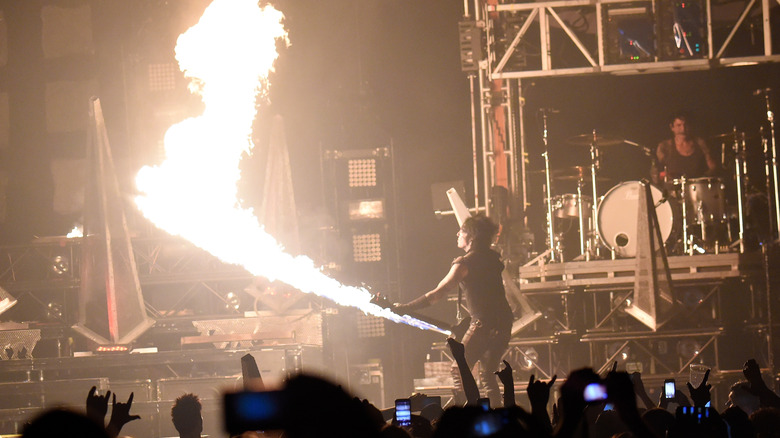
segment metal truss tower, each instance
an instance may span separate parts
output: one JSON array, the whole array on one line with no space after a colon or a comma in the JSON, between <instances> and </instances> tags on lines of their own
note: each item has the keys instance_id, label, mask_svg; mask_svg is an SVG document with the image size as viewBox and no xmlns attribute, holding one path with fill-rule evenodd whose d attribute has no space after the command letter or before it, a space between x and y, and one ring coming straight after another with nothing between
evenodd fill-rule
<instances>
[{"instance_id":1,"label":"metal truss tower","mask_svg":"<svg viewBox=\"0 0 780 438\"><path fill-rule=\"evenodd\" d=\"M523 125L523 80L531 78L604 74L625 75L688 71L776 62L780 61L780 55L772 43L780 29L773 29L771 15L780 5L778 0L752 0L737 4L712 0L670 1L644 0L582 0L531 2L503 0L464 0L464 16L459 26L462 71L469 73L472 112L475 208L500 219L506 203L495 202L497 187L506 189L510 199L523 213L528 205L527 156ZM757 49L745 51L734 42L739 31L760 22L761 40ZM714 22L729 32L715 32ZM587 23L586 31L575 23Z\"/></svg>"}]
</instances>

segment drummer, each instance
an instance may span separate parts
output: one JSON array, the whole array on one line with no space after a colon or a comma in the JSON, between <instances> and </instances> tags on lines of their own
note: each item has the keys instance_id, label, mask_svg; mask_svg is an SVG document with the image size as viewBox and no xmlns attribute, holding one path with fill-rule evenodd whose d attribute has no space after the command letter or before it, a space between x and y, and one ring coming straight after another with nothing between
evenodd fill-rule
<instances>
[{"instance_id":1,"label":"drummer","mask_svg":"<svg viewBox=\"0 0 780 438\"><path fill-rule=\"evenodd\" d=\"M669 127L673 137L659 143L656 152L657 163L655 164L651 174L654 183L661 185L672 182L682 177L691 178L696 178L708 176L715 176L718 167L716 162L713 158L707 145L703 139L690 133L688 119L684 114L678 113L671 117Z\"/></svg>"}]
</instances>

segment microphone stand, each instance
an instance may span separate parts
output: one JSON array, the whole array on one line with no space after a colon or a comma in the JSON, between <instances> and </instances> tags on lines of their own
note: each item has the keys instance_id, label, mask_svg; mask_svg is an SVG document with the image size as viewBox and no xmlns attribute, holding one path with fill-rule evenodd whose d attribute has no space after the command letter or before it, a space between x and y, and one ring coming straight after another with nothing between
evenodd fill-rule
<instances>
[{"instance_id":1,"label":"microphone stand","mask_svg":"<svg viewBox=\"0 0 780 438\"><path fill-rule=\"evenodd\" d=\"M550 262L556 262L556 253L552 217L553 219L552 210L551 185L551 178L549 156L548 134L547 123L547 110L542 109L543 125L543 135L544 151L542 155L544 157L545 167L546 186L545 189L547 212L547 229L550 248Z\"/></svg>"},{"instance_id":2,"label":"microphone stand","mask_svg":"<svg viewBox=\"0 0 780 438\"><path fill-rule=\"evenodd\" d=\"M599 167L599 152L597 144L597 134L595 129L592 130L593 140L590 146L591 162L591 170L592 197L592 209L593 233L591 242L593 246L591 249L596 257L599 257L599 235L597 217L597 205L598 201L597 182L597 171ZM587 255L590 256L590 250Z\"/></svg>"},{"instance_id":3,"label":"microphone stand","mask_svg":"<svg viewBox=\"0 0 780 438\"><path fill-rule=\"evenodd\" d=\"M772 174L773 176L773 189L776 232L775 236L773 236L776 240L780 238L777 234L780 230L780 197L778 194L778 179L777 156L774 121L774 115L770 105L769 88L762 91L765 100L766 108L767 120L769 124L769 134L771 145Z\"/></svg>"},{"instance_id":4,"label":"microphone stand","mask_svg":"<svg viewBox=\"0 0 780 438\"><path fill-rule=\"evenodd\" d=\"M745 150L744 133L737 133L736 127L734 127L734 142L733 146L735 154L735 163L737 199L738 224L739 228L739 252L744 253L744 240L743 195L743 179L747 174L746 169L743 168L745 161L744 156ZM742 137L742 141L740 145L740 134Z\"/></svg>"}]
</instances>

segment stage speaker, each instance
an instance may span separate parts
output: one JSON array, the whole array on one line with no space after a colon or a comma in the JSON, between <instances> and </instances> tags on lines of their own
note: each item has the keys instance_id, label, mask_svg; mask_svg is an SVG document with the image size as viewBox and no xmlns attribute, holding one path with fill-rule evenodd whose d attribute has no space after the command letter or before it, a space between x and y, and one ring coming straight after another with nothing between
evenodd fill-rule
<instances>
[{"instance_id":1,"label":"stage speaker","mask_svg":"<svg viewBox=\"0 0 780 438\"><path fill-rule=\"evenodd\" d=\"M350 367L350 379L349 384L351 393L361 399L366 399L380 409L387 407L385 398L384 379L384 373L381 363L369 363L365 364L355 364Z\"/></svg>"},{"instance_id":2,"label":"stage speaker","mask_svg":"<svg viewBox=\"0 0 780 438\"><path fill-rule=\"evenodd\" d=\"M461 70L464 72L476 72L479 68L479 63L482 57L482 41L481 30L478 26L476 21L472 20L463 20L458 23L461 60Z\"/></svg>"}]
</instances>

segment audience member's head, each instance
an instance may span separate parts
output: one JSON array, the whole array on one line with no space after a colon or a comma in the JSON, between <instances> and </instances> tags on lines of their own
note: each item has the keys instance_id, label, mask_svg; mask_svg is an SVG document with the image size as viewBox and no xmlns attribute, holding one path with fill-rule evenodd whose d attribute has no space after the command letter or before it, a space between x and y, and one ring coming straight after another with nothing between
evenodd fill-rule
<instances>
[{"instance_id":1,"label":"audience member's head","mask_svg":"<svg viewBox=\"0 0 780 438\"><path fill-rule=\"evenodd\" d=\"M381 410L380 410L366 399L361 400L357 397L353 397L353 402L360 405L366 414L373 422L377 428L382 429L386 423Z\"/></svg>"},{"instance_id":2,"label":"audience member's head","mask_svg":"<svg viewBox=\"0 0 780 438\"><path fill-rule=\"evenodd\" d=\"M199 437L203 429L203 424L201 411L202 407L199 397L195 394L189 393L181 396L177 398L171 410L171 415L173 424L181 438L186 438Z\"/></svg>"},{"instance_id":3,"label":"audience member's head","mask_svg":"<svg viewBox=\"0 0 780 438\"><path fill-rule=\"evenodd\" d=\"M646 411L642 414L642 420L655 436L659 438L665 438L670 427L674 420L674 415L666 410L661 408L654 408Z\"/></svg>"},{"instance_id":4,"label":"audience member's head","mask_svg":"<svg viewBox=\"0 0 780 438\"><path fill-rule=\"evenodd\" d=\"M413 414L411 417L411 427L410 434L415 438L430 438L433 433L433 429L430 420L429 420L422 416Z\"/></svg>"},{"instance_id":5,"label":"audience member's head","mask_svg":"<svg viewBox=\"0 0 780 438\"><path fill-rule=\"evenodd\" d=\"M750 392L750 382L742 380L737 382L732 385L728 396L730 405L738 407L744 411L748 416L760 408L760 398Z\"/></svg>"},{"instance_id":6,"label":"audience member's head","mask_svg":"<svg viewBox=\"0 0 780 438\"><path fill-rule=\"evenodd\" d=\"M412 438L411 434L403 428L399 426L391 424L387 424L381 431L381 438Z\"/></svg>"},{"instance_id":7,"label":"audience member's head","mask_svg":"<svg viewBox=\"0 0 780 438\"><path fill-rule=\"evenodd\" d=\"M729 427L730 433L730 438L755 438L756 433L752 423L750 420L748 415L743 410L736 406L729 406L721 415L721 417Z\"/></svg>"},{"instance_id":8,"label":"audience member's head","mask_svg":"<svg viewBox=\"0 0 780 438\"><path fill-rule=\"evenodd\" d=\"M749 417L755 430L757 438L773 438L780 437L780 410L776 408L760 408L752 413Z\"/></svg>"},{"instance_id":9,"label":"audience member's head","mask_svg":"<svg viewBox=\"0 0 780 438\"><path fill-rule=\"evenodd\" d=\"M610 438L623 432L628 431L628 427L623 423L616 411L610 410L604 410L597 418L595 423L594 434L595 438Z\"/></svg>"},{"instance_id":10,"label":"audience member's head","mask_svg":"<svg viewBox=\"0 0 780 438\"><path fill-rule=\"evenodd\" d=\"M42 413L31 420L24 428L22 434L22 438L108 438L108 435L104 427L82 414L64 409L51 409Z\"/></svg>"},{"instance_id":11,"label":"audience member's head","mask_svg":"<svg viewBox=\"0 0 780 438\"><path fill-rule=\"evenodd\" d=\"M368 413L363 405L348 394L340 387L322 378L302 374L293 377L287 381L284 390L286 394L286 436L290 438L306 438L314 436L321 438L363 438L378 437L381 431L372 416Z\"/></svg>"}]
</instances>

